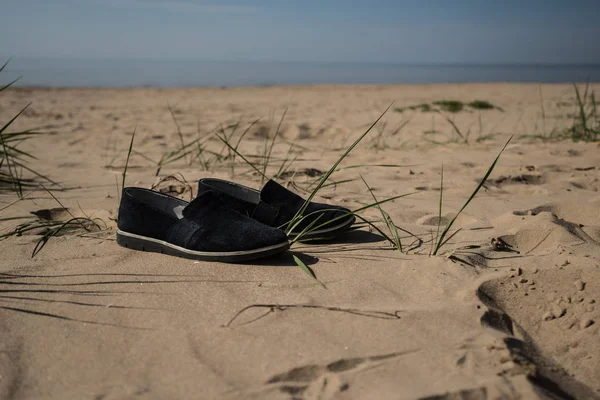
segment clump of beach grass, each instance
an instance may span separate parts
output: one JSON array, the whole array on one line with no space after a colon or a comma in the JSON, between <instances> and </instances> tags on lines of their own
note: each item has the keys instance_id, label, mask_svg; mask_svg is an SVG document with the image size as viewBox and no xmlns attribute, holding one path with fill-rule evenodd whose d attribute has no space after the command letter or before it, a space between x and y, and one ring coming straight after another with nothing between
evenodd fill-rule
<instances>
[{"instance_id":1,"label":"clump of beach grass","mask_svg":"<svg viewBox=\"0 0 600 400\"><path fill-rule=\"evenodd\" d=\"M94 218L86 214L81 210L83 216L76 216L48 189L42 185L40 185L54 200L59 206L58 210L66 214L68 218L54 218L51 212L45 213L35 212L28 216L0 218L0 222L5 222L13 220L26 220L0 234L0 241L15 236L21 236L27 234L32 234L40 236L33 249L31 257L35 257L46 245L51 238L66 235L84 237L90 234L99 232L108 229L106 224L101 218Z\"/></svg>"},{"instance_id":2,"label":"clump of beach grass","mask_svg":"<svg viewBox=\"0 0 600 400\"><path fill-rule=\"evenodd\" d=\"M494 109L498 108L488 101L484 100L475 100L467 104L469 107L474 109L481 110L488 110Z\"/></svg>"},{"instance_id":3,"label":"clump of beach grass","mask_svg":"<svg viewBox=\"0 0 600 400\"><path fill-rule=\"evenodd\" d=\"M342 162L353 150L377 125L392 105L392 103L350 146L346 148L336 162L325 172L319 172L313 182L309 186L312 190L301 208L293 218L281 227L286 233L292 243L303 242L307 240L321 240L325 238L317 238L305 239L308 235L352 214L364 224L369 226L378 233L396 250L400 252L411 251L402 242L400 235L401 231L417 237L394 223L391 217L381 205L412 194L408 193L379 200L364 178L360 176L374 201L354 209L348 213L325 222L317 215L299 234L296 230L305 219L314 215L304 213L308 205L320 190L330 185L355 180L349 179L335 183L330 177L337 171L349 168L357 168L366 165L339 166ZM213 153L218 161L228 161L230 172L234 174L235 158L241 159L263 181L280 177L298 158L292 154L295 143L291 143L290 147L279 165L273 165L277 159L273 156L273 150L280 136L280 130L287 111L285 109L273 135L263 135L262 154L257 155L243 154L240 149L240 144L246 135L259 120L252 121L246 130L236 138L235 131L240 122L226 128L222 128L214 133L214 137L222 143L224 149ZM432 246L431 255L438 255L442 247L461 230L450 232L455 220L475 197L494 168L500 156L508 144L507 142L490 167L481 182L451 221L442 229L441 222L443 187L443 175L440 193L440 202L437 234ZM381 215L385 228L382 229L373 222L366 219L359 213L375 207ZM322 286L326 287L317 277L313 270L293 254L294 263ZM132 136L123 173L122 187L124 187L130 156L137 153L132 149L135 132ZM386 127L382 123L374 143L380 142ZM180 158L189 144L181 141L178 153ZM467 141L469 137L458 130L458 135ZM401 165L382 165L377 166L401 167ZM276 173L272 175L273 167L278 167ZM402 123L397 131L403 128ZM424 242L417 238L420 243Z\"/></svg>"},{"instance_id":4,"label":"clump of beach grass","mask_svg":"<svg viewBox=\"0 0 600 400\"><path fill-rule=\"evenodd\" d=\"M395 247L401 251L402 247L397 230L395 225L380 206L384 203L389 202L410 195L410 193L392 197L379 201L375 198L366 181L365 182L375 201L375 202L356 209L325 222L319 223L320 216L323 211L316 212L321 214L312 221L298 234L293 233L298 226L307 218L311 217L313 213L305 214L307 207L332 174L337 170L340 164L348 155L367 135L385 115L392 105L391 103L373 124L350 145L324 175L320 177L317 184L296 214L292 219L281 227L291 239L293 243L301 241L303 237L312 232L317 231L343 218L346 218L350 214L365 222L373 227ZM357 213L373 207L377 207L381 211L385 221L392 234L393 238L391 238L372 223ZM296 256L295 259L296 264L312 278L318 281L318 279L312 270L299 260ZM319 281L323 287L324 285Z\"/></svg>"},{"instance_id":5,"label":"clump of beach grass","mask_svg":"<svg viewBox=\"0 0 600 400\"><path fill-rule=\"evenodd\" d=\"M385 122L376 125L377 130L377 134L371 142L371 147L378 150L389 148L385 140L385 136L393 137L400 133L405 126L410 122L410 118L405 120L401 121L399 125L389 131L389 134L386 134L387 123Z\"/></svg>"},{"instance_id":6,"label":"clump of beach grass","mask_svg":"<svg viewBox=\"0 0 600 400\"><path fill-rule=\"evenodd\" d=\"M462 111L464 104L463 102L456 100L441 100L439 101L434 101L432 104L437 106L443 111L454 113L456 113Z\"/></svg>"},{"instance_id":7,"label":"clump of beach grass","mask_svg":"<svg viewBox=\"0 0 600 400\"><path fill-rule=\"evenodd\" d=\"M402 112L406 110L415 111L427 112L431 112L432 110L431 104L423 103L421 104L413 105L405 107L398 107L393 110L397 112Z\"/></svg>"},{"instance_id":8,"label":"clump of beach grass","mask_svg":"<svg viewBox=\"0 0 600 400\"><path fill-rule=\"evenodd\" d=\"M600 119L597 112L597 104L594 91L589 89L589 84L586 84L582 94L577 84L573 84L576 98L577 108L577 112L573 120L572 126L567 131L568 136L574 141L594 142L600 140Z\"/></svg>"},{"instance_id":9,"label":"clump of beach grass","mask_svg":"<svg viewBox=\"0 0 600 400\"><path fill-rule=\"evenodd\" d=\"M28 166L26 162L36 159L32 154L21 149L20 146L27 141L44 134L38 131L28 130L13 132L7 132L7 130L30 105L31 103L26 106L0 128L0 190L7 189L15 192L20 199L23 198L23 190L27 188L34 188L38 185L34 178L40 178L54 185L55 183L43 175L37 172ZM0 87L0 92L4 91L17 82L21 78L18 78ZM0 69L0 73L4 70L10 60L8 60Z\"/></svg>"},{"instance_id":10,"label":"clump of beach grass","mask_svg":"<svg viewBox=\"0 0 600 400\"><path fill-rule=\"evenodd\" d=\"M512 135L498 154L477 186L463 205L450 221L446 225L440 235L440 232L442 216L443 194L444 189L443 184L444 177L443 170L443 165L442 167L440 185L440 195L439 202L438 221L437 232L433 245L432 254L437 255L441 248L461 230L459 229L450 234L449 233L457 218L465 209L476 196L485 183L489 176L492 172L501 156L512 139Z\"/></svg>"},{"instance_id":11,"label":"clump of beach grass","mask_svg":"<svg viewBox=\"0 0 600 400\"><path fill-rule=\"evenodd\" d=\"M261 130L261 136L263 139L261 154L243 154L240 148L241 141L250 129L255 126L258 120L254 121L238 139L235 144L232 135L227 136L221 133L215 135L217 139L221 141L224 146L231 154L227 157L231 162L230 170L233 177L234 169L233 165L235 158L239 158L247 165L251 168L254 173L260 176L261 184L270 179L277 180L285 176L290 175L288 171L295 161L299 159L298 149L301 147L297 145L295 139L292 143L287 142L288 146L288 150L282 158L278 158L274 156L273 151L276 145L280 143L285 144L281 137L283 122L288 111L287 107L283 112L273 134L271 134L271 130L268 126Z\"/></svg>"},{"instance_id":12,"label":"clump of beach grass","mask_svg":"<svg viewBox=\"0 0 600 400\"><path fill-rule=\"evenodd\" d=\"M326 222L319 223L319 218L315 219L297 235L292 234L302 221L311 216L311 214L304 214L308 205L332 174L338 169L339 165L344 159L375 126L387 111L389 106L380 117L348 148L323 176L319 178L319 182L310 194L301 208L293 218L282 227L291 238L293 243L302 241L303 237L351 214L372 227L390 243L394 249L402 253L403 247L398 230L402 230L392 220L388 213L383 210L382 204L410 195L410 193L392 197L379 201L375 196L371 188L362 176L360 176L375 202L365 205ZM450 233L452 227L458 217L476 196L493 170L502 154L510 142L511 136L495 159L478 185L460 209L442 230L441 223L443 196L443 170L441 180L438 223L437 235L432 242L432 255L437 255L442 247L458 233L460 229ZM382 218L388 229L389 235L384 232L374 224L363 217L358 213L371 208L377 208L381 214ZM294 256L295 263L312 278L318 281L315 272ZM319 284L324 285L319 280Z\"/></svg>"},{"instance_id":13,"label":"clump of beach grass","mask_svg":"<svg viewBox=\"0 0 600 400\"><path fill-rule=\"evenodd\" d=\"M467 103L459 100L440 100L429 103L424 103L403 107L395 108L395 112L403 112L407 110L411 111L432 112L440 112L440 111L452 113L457 113L462 111L467 107L474 110L496 110L503 111L503 109L486 100L481 100L477 99Z\"/></svg>"}]
</instances>

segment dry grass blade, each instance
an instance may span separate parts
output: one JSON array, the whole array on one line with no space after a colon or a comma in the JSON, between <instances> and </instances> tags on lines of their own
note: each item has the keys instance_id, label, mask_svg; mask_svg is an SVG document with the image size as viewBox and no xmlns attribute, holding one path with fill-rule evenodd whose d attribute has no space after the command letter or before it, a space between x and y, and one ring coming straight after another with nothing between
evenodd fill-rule
<instances>
[{"instance_id":1,"label":"dry grass blade","mask_svg":"<svg viewBox=\"0 0 600 400\"><path fill-rule=\"evenodd\" d=\"M11 218L14 219L31 219L28 221L20 224L5 234L0 235L0 239L5 239L12 236L20 236L29 232L40 232L41 238L37 241L32 253L32 257L35 257L44 247L51 238L55 236L83 231L83 234L78 234L78 236L83 236L88 233L101 231L102 229L99 222L103 224L106 230L106 223L98 218L90 218L82 209L81 212L86 216L82 217L77 217L49 190L45 186L41 185L44 190L49 194L70 217L68 220L57 220L37 214L37 219L31 220L32 216Z\"/></svg>"},{"instance_id":2,"label":"dry grass blade","mask_svg":"<svg viewBox=\"0 0 600 400\"><path fill-rule=\"evenodd\" d=\"M46 186L41 185L44 190L59 204L62 209L66 212L74 219L78 218L74 216L67 207L66 208L55 195L49 190L45 187Z\"/></svg>"},{"instance_id":3,"label":"dry grass blade","mask_svg":"<svg viewBox=\"0 0 600 400\"><path fill-rule=\"evenodd\" d=\"M295 157L291 157L292 152L295 146L295 139L290 145L286 154L276 174L274 176L273 174L273 179L278 179L280 178L282 174L286 173L287 171L291 166L299 157L299 154Z\"/></svg>"},{"instance_id":4,"label":"dry grass blade","mask_svg":"<svg viewBox=\"0 0 600 400\"><path fill-rule=\"evenodd\" d=\"M22 200L24 199L35 192L37 191L35 190L32 191L24 195L20 198L18 198L12 202L1 208L0 207L0 212L5 210Z\"/></svg>"},{"instance_id":5,"label":"dry grass blade","mask_svg":"<svg viewBox=\"0 0 600 400\"><path fill-rule=\"evenodd\" d=\"M274 135L268 147L266 147L264 163L263 164L263 170L261 184L263 183L266 178L267 173L267 169L269 165L272 153L276 140L279 135L282 124L288 110L286 106L277 127Z\"/></svg>"},{"instance_id":6,"label":"dry grass blade","mask_svg":"<svg viewBox=\"0 0 600 400\"><path fill-rule=\"evenodd\" d=\"M231 157L231 162L230 166L231 172L231 176L234 176L235 170L234 171L235 163L235 157L238 153L238 149L242 141L247 134L260 120L260 118L257 118L249 124L249 125L245 130L240 136L237 141L236 145L234 147L234 151Z\"/></svg>"},{"instance_id":7,"label":"dry grass blade","mask_svg":"<svg viewBox=\"0 0 600 400\"><path fill-rule=\"evenodd\" d=\"M203 157L203 153L207 152L220 157L219 153L210 152L202 146L212 137L210 136L203 140L200 138L196 139L173 151L171 151L163 155L157 164L157 169L154 176L158 176L163 167L168 164L184 159L190 165L195 159ZM192 157L189 163L186 159L188 155L192 155L196 151L196 157ZM204 160L200 160L205 169L208 169L208 163Z\"/></svg>"},{"instance_id":8,"label":"dry grass blade","mask_svg":"<svg viewBox=\"0 0 600 400\"><path fill-rule=\"evenodd\" d=\"M468 144L468 135L464 135L457 126L452 119L451 119L438 110L434 110L436 112L442 116L453 128L453 129L464 142L464 143Z\"/></svg>"},{"instance_id":9,"label":"dry grass blade","mask_svg":"<svg viewBox=\"0 0 600 400\"><path fill-rule=\"evenodd\" d=\"M79 231L86 233L103 230L99 222L105 223L102 220L85 217L73 217L66 221L60 221L46 220L39 218L22 223L13 228L8 232L0 235L0 240L15 236L21 236L28 233L40 231L41 237L37 242L32 253L32 257L36 256L44 247L52 237L71 233L74 234Z\"/></svg>"},{"instance_id":10,"label":"dry grass blade","mask_svg":"<svg viewBox=\"0 0 600 400\"><path fill-rule=\"evenodd\" d=\"M178 135L180 142L181 147L184 147L184 140L183 135L181 131L181 129L174 112L170 105L167 102L167 106L174 123L176 127L176 131Z\"/></svg>"},{"instance_id":11,"label":"dry grass blade","mask_svg":"<svg viewBox=\"0 0 600 400\"><path fill-rule=\"evenodd\" d=\"M61 232L76 229L83 229L89 233L94 226L98 230L102 229L99 224L95 221L89 218L85 217L77 217L66 221L57 226L50 229L44 234L36 244L32 253L32 257L34 257L42 250L49 240L51 238L60 234Z\"/></svg>"},{"instance_id":12,"label":"dry grass blade","mask_svg":"<svg viewBox=\"0 0 600 400\"><path fill-rule=\"evenodd\" d=\"M268 179L260 169L259 169L250 161L243 155L233 146L231 145L227 139L217 134L216 137L220 140L232 151L257 172L264 179L268 180Z\"/></svg>"}]
</instances>

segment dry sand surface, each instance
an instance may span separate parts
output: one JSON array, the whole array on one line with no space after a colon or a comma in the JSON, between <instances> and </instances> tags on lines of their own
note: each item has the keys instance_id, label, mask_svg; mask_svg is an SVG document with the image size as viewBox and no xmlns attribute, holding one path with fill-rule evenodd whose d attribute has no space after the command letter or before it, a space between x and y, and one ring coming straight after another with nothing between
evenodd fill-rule
<instances>
[{"instance_id":1,"label":"dry sand surface","mask_svg":"<svg viewBox=\"0 0 600 400\"><path fill-rule=\"evenodd\" d=\"M70 234L52 238L36 256L32 256L40 231L0 240L0 399L360 399L468 399L597 398L600 394L600 154L599 144L537 139L570 126L575 108L574 89L568 85L471 84L418 86L338 86L189 89L11 89L0 95L0 120L3 124L29 102L34 102L10 129L38 127L48 133L22 145L38 157L28 165L60 184L47 187L74 214L101 218L109 229L82 237ZM255 118L263 118L245 135L239 150L260 165L266 134L272 137L284 109L288 107L267 173L275 175L287 153L296 159L279 181L306 197L309 185L393 102L398 107L447 99L486 100L503 109L475 110L468 107L457 114L391 110L344 162L341 169L317 199L354 208L373 200L358 175L363 175L379 199L407 193L415 193L382 206L402 230L403 254L366 227L345 234L327 244L296 244L292 248L326 286L325 290L293 263L291 253L246 265L199 262L121 248L114 241L120 181L133 128L138 128L127 176L128 185L148 187L172 173L185 178L190 186L173 180L160 183L157 188L191 199L196 179L213 175L259 188L262 179L238 157L232 172L230 160L216 161L209 151L228 154L211 134L222 125L227 135L240 120L233 143ZM46 218L62 219L69 217L43 188L29 194L6 209L17 197L13 192L0 191L0 229L3 234L28 219L10 219L47 209ZM477 197L452 227L462 229L434 256L430 256L439 207L440 170L444 164L443 222L447 222L467 199L510 135L515 136ZM202 157L196 151L157 170L160 157L200 137L207 139ZM451 118L470 143L463 144L444 115ZM381 222L379 210L370 209L362 215Z\"/></svg>"}]
</instances>

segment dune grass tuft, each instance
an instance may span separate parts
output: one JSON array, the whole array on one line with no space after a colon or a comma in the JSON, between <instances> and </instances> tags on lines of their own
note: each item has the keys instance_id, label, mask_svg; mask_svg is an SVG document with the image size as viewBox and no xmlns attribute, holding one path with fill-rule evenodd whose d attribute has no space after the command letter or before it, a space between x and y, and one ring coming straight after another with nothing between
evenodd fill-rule
<instances>
[{"instance_id":1,"label":"dune grass tuft","mask_svg":"<svg viewBox=\"0 0 600 400\"><path fill-rule=\"evenodd\" d=\"M11 119L0 128L0 190L8 189L15 192L19 199L23 198L23 188L33 188L37 186L36 178L40 178L51 184L57 184L45 176L37 172L28 166L26 162L36 159L32 154L20 149L20 145L44 133L31 130L12 132L7 132L7 130L30 105L31 103L26 106ZM0 87L0 92L4 91L17 82L21 78L18 78ZM4 70L10 60L0 67L0 73Z\"/></svg>"},{"instance_id":2,"label":"dune grass tuft","mask_svg":"<svg viewBox=\"0 0 600 400\"><path fill-rule=\"evenodd\" d=\"M394 111L399 112L403 112L407 110L411 111L430 112L442 112L457 113L462 111L467 107L474 110L496 110L503 111L503 109L486 100L474 100L468 103L457 100L440 100L430 103L424 103L402 107L395 108Z\"/></svg>"},{"instance_id":3,"label":"dune grass tuft","mask_svg":"<svg viewBox=\"0 0 600 400\"><path fill-rule=\"evenodd\" d=\"M426 103L422 103L422 104L413 105L405 107L398 107L393 110L397 112L402 112L406 110L415 111L428 112L432 111L432 109L431 105Z\"/></svg>"},{"instance_id":4,"label":"dune grass tuft","mask_svg":"<svg viewBox=\"0 0 600 400\"><path fill-rule=\"evenodd\" d=\"M497 108L493 104L488 101L484 100L475 100L469 103L468 102L468 106L474 109L481 110L489 110Z\"/></svg>"},{"instance_id":5,"label":"dune grass tuft","mask_svg":"<svg viewBox=\"0 0 600 400\"><path fill-rule=\"evenodd\" d=\"M462 111L464 107L464 103L460 101L456 100L442 100L438 101L434 101L432 104L437 106L441 109L440 110L448 112L455 113Z\"/></svg>"},{"instance_id":6,"label":"dune grass tuft","mask_svg":"<svg viewBox=\"0 0 600 400\"><path fill-rule=\"evenodd\" d=\"M594 91L589 91L589 84L586 85L582 94L579 88L576 84L573 84L577 105L577 112L573 120L572 126L567 131L568 136L574 141L594 142L600 140L600 119L597 112L597 104Z\"/></svg>"},{"instance_id":7,"label":"dune grass tuft","mask_svg":"<svg viewBox=\"0 0 600 400\"><path fill-rule=\"evenodd\" d=\"M11 228L6 232L0 234L0 240L15 236L21 236L25 234L34 234L39 236L32 252L32 257L35 257L46 245L51 238L66 235L77 236L81 237L95 232L99 232L107 228L106 222L99 218L93 218L84 213L82 217L76 216L48 189L42 185L40 185L54 200L60 207L59 209L68 215L68 219L55 219L48 215L37 212L31 216L27 216L6 218L1 218L0 221L5 221L23 219L27 220Z\"/></svg>"},{"instance_id":8,"label":"dune grass tuft","mask_svg":"<svg viewBox=\"0 0 600 400\"><path fill-rule=\"evenodd\" d=\"M512 135L505 144L488 169L486 173L470 196L466 201L461 208L447 224L441 234L436 236L434 243L435 246L432 254L437 255L442 246L448 242L451 238L459 232L458 230L448 236L447 236L454 223L458 217L476 196L479 191L495 167L500 157L512 139ZM443 187L443 167L442 169L440 191L440 197L438 221L438 233L439 233L442 209Z\"/></svg>"}]
</instances>

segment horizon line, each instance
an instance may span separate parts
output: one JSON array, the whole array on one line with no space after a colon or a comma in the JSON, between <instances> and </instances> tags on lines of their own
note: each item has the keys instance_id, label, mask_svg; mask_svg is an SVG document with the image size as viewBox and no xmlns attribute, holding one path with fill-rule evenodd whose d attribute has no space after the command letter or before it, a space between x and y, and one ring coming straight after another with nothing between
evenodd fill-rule
<instances>
[{"instance_id":1,"label":"horizon line","mask_svg":"<svg viewBox=\"0 0 600 400\"><path fill-rule=\"evenodd\" d=\"M7 69L10 69L10 65L20 60L49 60L56 61L60 60L85 61L93 61L100 62L104 61L143 62L151 61L162 62L195 62L218 63L261 63L284 64L304 64L337 65L341 64L348 65L365 65L380 66L384 65L405 66L465 66L482 67L491 66L496 67L500 66L505 67L564 67L600 67L600 62L570 62L566 63L550 62L472 62L474 61L460 62L422 61L407 62L403 61L348 61L280 60L256 59L213 59L191 58L167 58L145 57L134 58L118 57L101 57L59 56L0 56L1 64L8 62Z\"/></svg>"}]
</instances>

